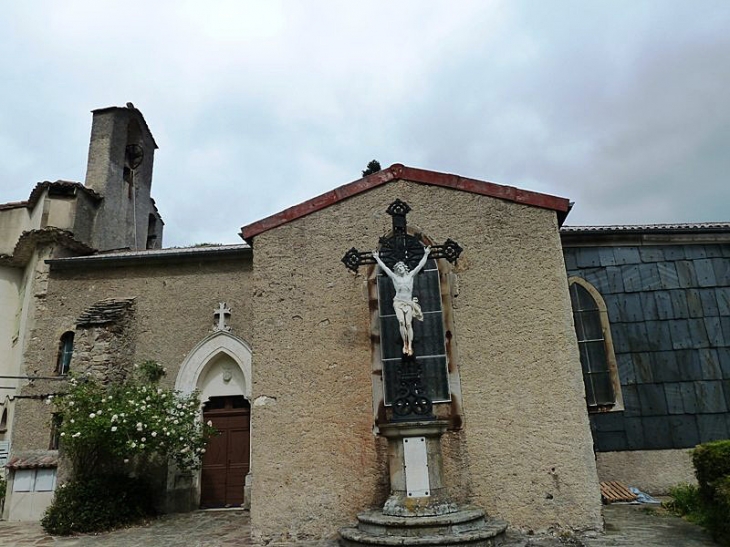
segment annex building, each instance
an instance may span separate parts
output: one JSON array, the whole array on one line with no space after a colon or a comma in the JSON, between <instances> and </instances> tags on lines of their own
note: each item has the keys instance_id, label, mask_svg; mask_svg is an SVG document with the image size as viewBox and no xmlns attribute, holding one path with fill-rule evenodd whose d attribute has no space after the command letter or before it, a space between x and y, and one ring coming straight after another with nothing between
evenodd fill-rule
<instances>
[{"instance_id":1,"label":"annex building","mask_svg":"<svg viewBox=\"0 0 730 547\"><path fill-rule=\"evenodd\" d=\"M426 318L417 324L415 339L439 339L426 367L439 391L432 393L435 415L449 424L442 439L444 483L457 503L473 503L516 527L541 530L553 527L584 529L601 527L599 480L620 480L654 493L693 478L687 450L699 442L730 437L730 223L665 226L563 227L570 205L567 199L397 164L242 228L243 244L170 249L162 247L163 221L150 195L155 141L140 112L130 104L94 111L86 181L39 182L25 202L0 204L0 450L4 446L9 483L4 515L11 520L38 520L64 473L47 396L60 390L69 371L121 376L135 363L152 358L167 368L165 382L183 392L200 390L203 416L219 430L198 474L168 473L166 511L239 504L250 508L254 540L329 538L364 510L384 504L389 489L387 444L380 429L394 413L388 357L393 341L381 327L389 317L379 292L377 267L371 264L351 273L340 261L349 248L372 249L395 228L388 207L398 199L409 204L407 232L426 246L453 239L464 249L457 261L430 260L420 299Z\"/></svg>"}]
</instances>

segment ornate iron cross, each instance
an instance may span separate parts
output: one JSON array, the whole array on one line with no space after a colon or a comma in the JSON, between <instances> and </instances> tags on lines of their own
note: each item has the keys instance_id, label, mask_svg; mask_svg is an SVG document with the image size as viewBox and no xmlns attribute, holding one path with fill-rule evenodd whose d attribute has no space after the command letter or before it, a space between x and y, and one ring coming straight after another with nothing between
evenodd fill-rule
<instances>
[{"instance_id":1,"label":"ornate iron cross","mask_svg":"<svg viewBox=\"0 0 730 547\"><path fill-rule=\"evenodd\" d=\"M407 223L406 216L411 209L408 204L397 198L386 211L392 218L392 236L379 238L380 248L380 258L390 269L399 261L405 262L409 269L413 269L424 254L424 247L420 239L420 234L410 235L407 231ZM452 263L456 261L463 249L451 239L447 239L443 245L431 245L430 258L436 259L443 258ZM359 267L364 264L376 264L371 251L359 252L354 246L343 256L342 261L348 269L357 272Z\"/></svg>"},{"instance_id":2,"label":"ornate iron cross","mask_svg":"<svg viewBox=\"0 0 730 547\"><path fill-rule=\"evenodd\" d=\"M430 420L435 418L432 412L432 401L429 397L424 382L422 365L412 353L404 350L397 368L397 391L392 405L393 411L392 421L410 421L415 414L417 420ZM392 218L393 230L390 236L380 238L379 258L391 270L397 262L403 262L412 272L424 256L424 246L421 240L421 234L408 234L406 216L410 210L409 204L397 199L388 207L387 212ZM462 248L450 238L444 244L431 246L429 258L443 258L453 263L462 252ZM346 267L356 272L360 265L377 263L371 252L360 252L353 246L342 259ZM405 342L403 322L400 323L401 335Z\"/></svg>"}]
</instances>

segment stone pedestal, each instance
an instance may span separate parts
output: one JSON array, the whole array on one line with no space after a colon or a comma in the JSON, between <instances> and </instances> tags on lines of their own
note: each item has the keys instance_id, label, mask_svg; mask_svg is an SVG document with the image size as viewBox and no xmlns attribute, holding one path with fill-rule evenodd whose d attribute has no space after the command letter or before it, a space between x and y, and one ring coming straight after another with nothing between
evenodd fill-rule
<instances>
[{"instance_id":1,"label":"stone pedestal","mask_svg":"<svg viewBox=\"0 0 730 547\"><path fill-rule=\"evenodd\" d=\"M440 440L448 425L448 421L432 420L433 421L395 422L380 426L381 434L388 439L388 453L391 494L381 510L359 514L357 527L340 529L340 544L345 547L421 545L436 546L473 546L486 547L495 545L506 529L506 523L488 518L482 509L474 507L460 507L449 499L443 480L443 467Z\"/></svg>"},{"instance_id":2,"label":"stone pedestal","mask_svg":"<svg viewBox=\"0 0 730 547\"><path fill-rule=\"evenodd\" d=\"M443 468L440 439L447 429L449 422L441 420L418 422L400 422L385 424L380 427L381 434L388 439L388 454L391 494L383 508L383 514L393 516L434 516L457 512L457 505L449 501L443 481Z\"/></svg>"}]
</instances>

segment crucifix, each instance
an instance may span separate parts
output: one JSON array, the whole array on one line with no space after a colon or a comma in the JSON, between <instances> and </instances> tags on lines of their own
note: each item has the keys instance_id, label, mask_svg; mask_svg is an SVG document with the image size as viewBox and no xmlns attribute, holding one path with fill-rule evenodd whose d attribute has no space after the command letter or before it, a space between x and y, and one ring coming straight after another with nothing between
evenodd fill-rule
<instances>
[{"instance_id":1,"label":"crucifix","mask_svg":"<svg viewBox=\"0 0 730 547\"><path fill-rule=\"evenodd\" d=\"M219 307L214 310L214 315L218 323L213 325L213 331L222 331L227 332L231 330L230 326L226 324L226 318L230 317L231 309L227 307L225 302L220 302Z\"/></svg>"},{"instance_id":2,"label":"crucifix","mask_svg":"<svg viewBox=\"0 0 730 547\"><path fill-rule=\"evenodd\" d=\"M379 257L391 270L397 262L403 262L411 270L417 265L424 253L424 247L420 240L421 234L408 235L406 215L411 211L411 206L397 198L386 211L392 218L392 234L388 237L383 237L379 239L380 246ZM431 245L429 258L438 259L443 258L452 263L456 261L463 249L451 239L447 239L443 245ZM343 256L342 261L348 269L357 273L359 266L366 264L375 264L376 260L371 251L359 252L354 246Z\"/></svg>"},{"instance_id":3,"label":"crucifix","mask_svg":"<svg viewBox=\"0 0 730 547\"><path fill-rule=\"evenodd\" d=\"M421 234L408 234L406 215L410 212L409 204L397 199L388 208L386 212L392 217L392 232L389 236L379 238L380 249L368 252L361 252L354 248L350 249L341 260L346 267L356 272L361 264L377 264L392 282L395 295L391 304L398 321L398 327L403 346L397 372L397 391L392 402L394 419L407 420L411 414L416 414L421 419L433 419L432 410L432 402L423 383L423 370L413 350L413 318L423 322L423 314L417 298L413 294L414 280L429 259L443 258L453 263L462 252L462 248L450 238L442 245L424 246L421 242Z\"/></svg>"}]
</instances>

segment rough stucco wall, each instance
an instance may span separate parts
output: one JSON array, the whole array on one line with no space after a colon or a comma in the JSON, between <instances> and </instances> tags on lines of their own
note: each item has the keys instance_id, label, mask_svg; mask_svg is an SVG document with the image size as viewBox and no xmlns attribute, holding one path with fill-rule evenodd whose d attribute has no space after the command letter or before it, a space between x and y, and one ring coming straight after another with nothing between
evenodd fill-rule
<instances>
[{"instance_id":1,"label":"rough stucco wall","mask_svg":"<svg viewBox=\"0 0 730 547\"><path fill-rule=\"evenodd\" d=\"M357 511L384 502L387 495L386 441L375 437L372 432L370 321L365 279L347 273L339 260L350 245L371 245L364 231L359 233L359 241L353 241L348 230L332 235L354 220L352 211L344 209L342 218L321 215L298 221L257 239L254 248L254 329L252 437L252 468L254 475L251 506L254 538L259 539L277 538L300 539L334 534L339 526L353 519Z\"/></svg>"},{"instance_id":2,"label":"rough stucco wall","mask_svg":"<svg viewBox=\"0 0 730 547\"><path fill-rule=\"evenodd\" d=\"M0 233L3 237L0 237L0 254L12 255L16 244L20 236L23 232L32 228L31 218L29 210L25 206L11 209L0 210Z\"/></svg>"},{"instance_id":3,"label":"rough stucco wall","mask_svg":"<svg viewBox=\"0 0 730 547\"><path fill-rule=\"evenodd\" d=\"M645 492L656 495L668 494L670 488L681 483L697 484L689 449L673 449L668 450L628 451L597 453L597 464L599 479L603 481L619 481L628 486L634 486Z\"/></svg>"},{"instance_id":4,"label":"rough stucco wall","mask_svg":"<svg viewBox=\"0 0 730 547\"><path fill-rule=\"evenodd\" d=\"M133 361L156 360L168 369L162 383L173 388L179 366L196 344L211 332L214 320L213 311L222 300L233 310L229 322L233 334L250 344L252 329L251 307L250 259L235 259L216 262L171 263L160 265L93 269L86 266L82 269L51 272L51 280L25 355L27 372L45 375L54 375L60 336L67 330L75 330L76 320L87 307L103 299L135 297L134 328L127 331L135 335ZM48 447L51 407L34 400L25 400L18 410L13 449L21 450ZM23 394L53 393L59 386L59 382L35 381L32 386L25 386ZM70 370L74 370L73 357Z\"/></svg>"},{"instance_id":5,"label":"rough stucco wall","mask_svg":"<svg viewBox=\"0 0 730 547\"><path fill-rule=\"evenodd\" d=\"M468 447L471 465L473 501L515 526L532 529L601 527L600 498L580 366L556 217L553 212L465 194L459 200L439 226L455 234L466 253L457 270L460 289L455 314Z\"/></svg>"},{"instance_id":6,"label":"rough stucco wall","mask_svg":"<svg viewBox=\"0 0 730 547\"><path fill-rule=\"evenodd\" d=\"M472 194L400 181L381 187L257 236L254 242L254 398L269 397L252 412L254 487L252 503L252 524L255 537L264 539L286 533L293 537L328 536L353 519L357 512L380 504L386 471L378 443L372 436L369 319L364 276L348 273L339 260L348 248L371 249L392 225L384 209L398 197L413 207L408 221L439 243L450 236L466 249L457 269L460 294L453 302L466 427L445 440L446 475L459 483L455 497L471 499L516 526L541 529L554 525L578 528L600 527L600 500L580 368L555 213Z\"/></svg>"}]
</instances>

